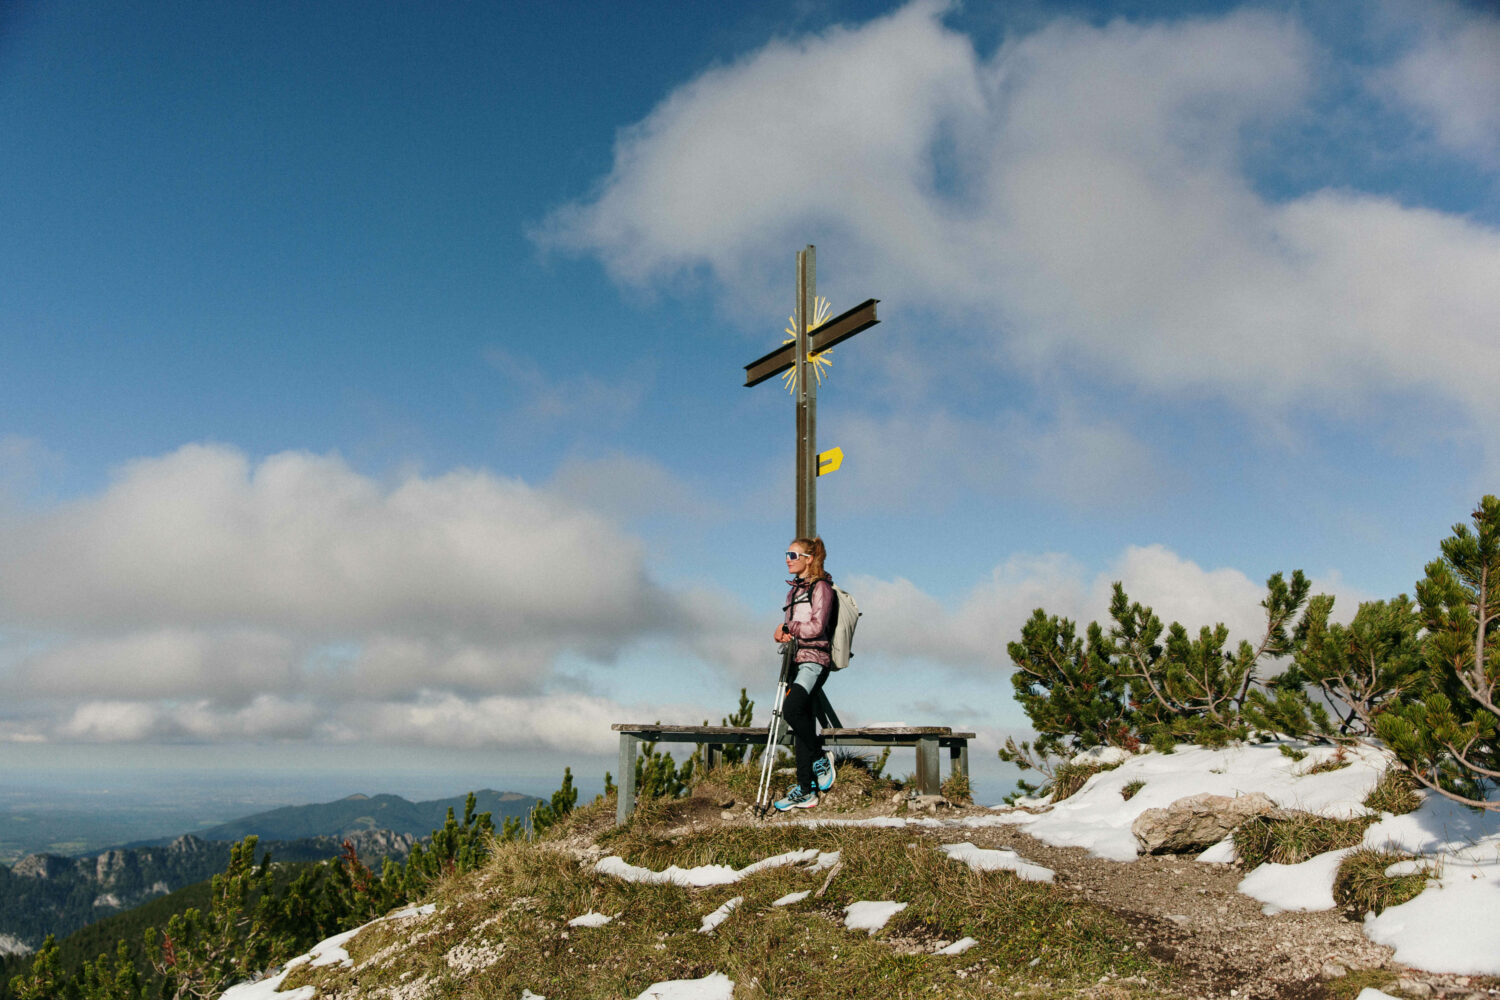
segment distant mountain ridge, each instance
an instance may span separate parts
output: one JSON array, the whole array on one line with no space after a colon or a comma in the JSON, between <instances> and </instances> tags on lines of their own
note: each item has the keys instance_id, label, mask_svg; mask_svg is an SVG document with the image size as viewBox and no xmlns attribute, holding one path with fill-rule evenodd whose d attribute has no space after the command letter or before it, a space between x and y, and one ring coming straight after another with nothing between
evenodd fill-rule
<instances>
[{"instance_id":1,"label":"distant mountain ridge","mask_svg":"<svg viewBox=\"0 0 1500 1000\"><path fill-rule=\"evenodd\" d=\"M352 795L334 802L282 807L192 832L197 838L214 841L238 841L251 834L267 840L291 841L320 836L342 837L365 831L386 830L419 838L428 836L443 825L450 807L461 820L467 795L415 803L396 795L382 794L373 796ZM475 792L477 813L490 812L495 826L500 827L506 817L524 819L541 799L520 793L484 789ZM171 842L171 837L134 843L126 847L162 846Z\"/></svg>"},{"instance_id":2,"label":"distant mountain ridge","mask_svg":"<svg viewBox=\"0 0 1500 1000\"><path fill-rule=\"evenodd\" d=\"M385 856L404 861L414 843L442 827L450 807L461 818L467 796L413 803L396 795L355 796L333 802L280 808L174 838L134 844L74 857L45 853L26 855L9 868L0 865L0 943L13 952L18 945L34 949L48 933L61 937L99 920L223 872L232 844L252 834L260 838L259 858L267 850L278 862L312 862L338 857L348 840L365 863L377 869ZM476 812L490 812L497 828L507 816L524 818L540 799L517 792L476 791Z\"/></svg>"},{"instance_id":3,"label":"distant mountain ridge","mask_svg":"<svg viewBox=\"0 0 1500 1000\"><path fill-rule=\"evenodd\" d=\"M165 846L111 849L93 856L71 857L49 854L30 854L8 869L0 865L0 943L13 952L17 944L34 949L48 933L62 937L104 917L119 913L224 871L233 842L205 840L186 834ZM352 843L364 863L378 866L383 857L403 860L417 838L387 831L365 831L343 836L324 836L287 841L262 841L256 855L261 859L268 851L276 862L320 862L341 855L345 841Z\"/></svg>"}]
</instances>

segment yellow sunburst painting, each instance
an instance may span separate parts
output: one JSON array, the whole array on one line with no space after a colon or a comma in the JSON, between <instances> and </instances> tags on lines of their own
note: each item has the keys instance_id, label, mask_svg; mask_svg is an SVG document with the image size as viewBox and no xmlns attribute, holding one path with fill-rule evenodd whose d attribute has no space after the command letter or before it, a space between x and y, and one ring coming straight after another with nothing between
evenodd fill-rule
<instances>
[{"instance_id":1,"label":"yellow sunburst painting","mask_svg":"<svg viewBox=\"0 0 1500 1000\"><path fill-rule=\"evenodd\" d=\"M810 333L827 321L831 311L829 300L822 297L816 297L814 301L812 319L808 327ZM831 349L809 355L809 361L819 386L826 367L832 367ZM796 390L797 366L793 365L781 378L790 393ZM795 311L788 319L788 325L785 331L787 336L783 343L793 343L796 338L797 319Z\"/></svg>"}]
</instances>

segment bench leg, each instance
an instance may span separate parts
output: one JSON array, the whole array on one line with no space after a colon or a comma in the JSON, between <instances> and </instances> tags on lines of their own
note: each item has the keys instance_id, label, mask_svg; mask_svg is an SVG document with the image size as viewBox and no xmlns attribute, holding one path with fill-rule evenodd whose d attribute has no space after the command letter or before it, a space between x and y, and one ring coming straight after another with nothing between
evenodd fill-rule
<instances>
[{"instance_id":1,"label":"bench leg","mask_svg":"<svg viewBox=\"0 0 1500 1000\"><path fill-rule=\"evenodd\" d=\"M620 737L618 761L620 775L617 784L617 809L616 824L623 825L634 810L636 793L635 768L639 738L623 732Z\"/></svg>"},{"instance_id":2,"label":"bench leg","mask_svg":"<svg viewBox=\"0 0 1500 1000\"><path fill-rule=\"evenodd\" d=\"M917 782L919 794L926 795L935 795L940 794L939 740L936 736L919 738L916 749L917 767Z\"/></svg>"},{"instance_id":3,"label":"bench leg","mask_svg":"<svg viewBox=\"0 0 1500 1000\"><path fill-rule=\"evenodd\" d=\"M705 770L710 772L721 766L722 762L723 746L719 744L707 744L705 750Z\"/></svg>"}]
</instances>

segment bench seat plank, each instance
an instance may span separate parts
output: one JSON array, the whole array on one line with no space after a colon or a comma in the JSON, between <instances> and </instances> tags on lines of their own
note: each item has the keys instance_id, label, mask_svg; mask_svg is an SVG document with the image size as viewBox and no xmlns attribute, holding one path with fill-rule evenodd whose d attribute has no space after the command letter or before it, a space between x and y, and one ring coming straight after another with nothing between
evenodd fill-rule
<instances>
[{"instance_id":1,"label":"bench seat plank","mask_svg":"<svg viewBox=\"0 0 1500 1000\"><path fill-rule=\"evenodd\" d=\"M705 737L701 742L709 742L711 738L754 737L765 740L767 727L692 726L683 725L618 723L611 726L613 731L637 734L660 733L664 735L693 736ZM935 736L974 739L975 733L954 732L950 727L845 727L822 729L823 736L908 737Z\"/></svg>"},{"instance_id":2,"label":"bench seat plank","mask_svg":"<svg viewBox=\"0 0 1500 1000\"><path fill-rule=\"evenodd\" d=\"M950 727L928 726L825 727L821 732L825 744L832 747L849 746L916 748L918 788L925 794L936 794L939 790L938 748L949 750L954 773L968 778L968 741L976 737L975 732L954 732ZM615 723L610 728L620 734L619 766L621 774L617 807L617 823L625 823L635 806L635 764L638 744L659 742L700 744L709 747L705 758L711 767L716 761L718 747L729 745L764 745L768 735L767 727L696 726L654 723ZM789 746L793 739L789 732L783 732L781 743Z\"/></svg>"}]
</instances>

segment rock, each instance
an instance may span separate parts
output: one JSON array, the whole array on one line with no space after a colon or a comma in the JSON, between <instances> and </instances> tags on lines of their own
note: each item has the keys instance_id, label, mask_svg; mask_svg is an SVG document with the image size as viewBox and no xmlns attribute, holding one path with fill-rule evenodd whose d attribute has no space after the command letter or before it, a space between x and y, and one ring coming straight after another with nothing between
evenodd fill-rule
<instances>
[{"instance_id":1,"label":"rock","mask_svg":"<svg viewBox=\"0 0 1500 1000\"><path fill-rule=\"evenodd\" d=\"M1325 962L1321 968L1320 973L1321 977L1325 979L1334 979L1341 978L1347 975L1347 969L1343 966L1337 963L1331 962Z\"/></svg>"},{"instance_id":2,"label":"rock","mask_svg":"<svg viewBox=\"0 0 1500 1000\"><path fill-rule=\"evenodd\" d=\"M930 811L935 812L940 808L950 808L951 804L942 795L917 795L911 803L911 808L916 811Z\"/></svg>"},{"instance_id":3,"label":"rock","mask_svg":"<svg viewBox=\"0 0 1500 1000\"><path fill-rule=\"evenodd\" d=\"M1168 807L1147 809L1138 816L1131 827L1142 852L1153 854L1201 851L1223 840L1242 823L1256 816L1275 811L1278 807L1265 795L1259 792L1233 797L1203 793L1179 799Z\"/></svg>"},{"instance_id":4,"label":"rock","mask_svg":"<svg viewBox=\"0 0 1500 1000\"><path fill-rule=\"evenodd\" d=\"M34 854L21 858L11 869L11 875L30 878L47 879L56 877L73 866L70 860L57 855L43 854Z\"/></svg>"},{"instance_id":5,"label":"rock","mask_svg":"<svg viewBox=\"0 0 1500 1000\"><path fill-rule=\"evenodd\" d=\"M1433 987L1426 982L1406 977L1401 977L1398 982L1398 990L1413 997L1422 998L1433 996Z\"/></svg>"}]
</instances>

